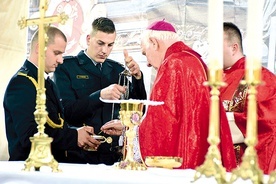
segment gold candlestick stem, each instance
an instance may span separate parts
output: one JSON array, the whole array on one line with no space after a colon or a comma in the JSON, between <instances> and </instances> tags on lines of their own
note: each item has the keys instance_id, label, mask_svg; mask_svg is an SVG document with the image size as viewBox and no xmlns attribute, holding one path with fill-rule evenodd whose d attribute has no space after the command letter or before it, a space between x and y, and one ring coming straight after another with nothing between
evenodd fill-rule
<instances>
[{"instance_id":1,"label":"gold candlestick stem","mask_svg":"<svg viewBox=\"0 0 276 184\"><path fill-rule=\"evenodd\" d=\"M50 23L55 22L60 22L64 24L69 17L63 13L57 16L45 17L45 14L48 7L48 0L41 0L39 9L40 17L36 19L27 19L23 18L17 22L19 26L22 29L30 25L38 25L39 29L38 35L39 47L38 70L38 83L36 101L36 111L34 112L35 120L38 125L38 132L32 137L30 137L31 144L31 148L29 156L25 162L25 168L22 170L30 171L31 167L35 167L35 170L39 171L41 166L50 166L53 172L57 172L61 170L58 169L58 162L54 158L51 152L51 147L50 145L53 139L44 133L45 125L47 117L48 112L46 110L46 99L44 83L45 83L44 79L45 61L45 52L48 38L46 33L48 27Z\"/></svg>"},{"instance_id":2,"label":"gold candlestick stem","mask_svg":"<svg viewBox=\"0 0 276 184\"><path fill-rule=\"evenodd\" d=\"M209 132L208 141L210 144L207 154L206 154L204 163L200 166L196 168L196 172L194 178L195 181L201 177L203 174L207 177L211 177L211 176L215 177L216 181L219 183L226 183L226 179L225 178L226 174L226 170L225 169L222 165L220 151L219 153L218 144L220 143L219 132L219 97L220 92L218 90L220 86L225 85L221 82L222 70L214 70L210 69L209 72L209 82L205 83L208 85L212 88L210 93L211 95L211 100L210 117Z\"/></svg>"},{"instance_id":3,"label":"gold candlestick stem","mask_svg":"<svg viewBox=\"0 0 276 184\"><path fill-rule=\"evenodd\" d=\"M270 173L269 177L268 184L275 184L276 180L276 171L274 171Z\"/></svg>"},{"instance_id":4,"label":"gold candlestick stem","mask_svg":"<svg viewBox=\"0 0 276 184\"><path fill-rule=\"evenodd\" d=\"M247 83L249 87L248 94L248 98L247 125L245 142L247 146L247 147L243 156L241 165L237 168L232 171L232 175L230 179L230 183L232 183L238 179L239 178L245 179L249 179L253 182L251 183L257 184L262 183L263 177L263 173L260 169L258 163L257 155L256 153L255 146L257 143L257 110L256 95L257 93L256 86L260 84L260 76L261 68L253 72L252 71L250 72L255 74L253 75L248 75L249 70L246 70L246 83ZM251 79L255 77L255 80ZM245 81L242 82L245 83Z\"/></svg>"}]
</instances>

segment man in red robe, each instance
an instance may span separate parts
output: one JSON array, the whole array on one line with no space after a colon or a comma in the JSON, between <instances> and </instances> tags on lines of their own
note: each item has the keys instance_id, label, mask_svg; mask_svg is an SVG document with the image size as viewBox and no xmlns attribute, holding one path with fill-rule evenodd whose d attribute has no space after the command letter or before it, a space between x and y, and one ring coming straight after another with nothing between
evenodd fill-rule
<instances>
[{"instance_id":1,"label":"man in red robe","mask_svg":"<svg viewBox=\"0 0 276 184\"><path fill-rule=\"evenodd\" d=\"M227 86L221 89L221 98L223 101L225 110L228 111L227 114L237 127L239 132L231 130L233 135L233 139L237 162L239 165L246 146L243 141L246 136L247 108L247 96L248 86L240 84L240 81L244 79L245 75L245 61L246 59L243 53L242 42L242 37L239 28L235 25L231 23L224 23L224 80L227 84ZM266 175L267 174L276 168L276 78L274 74L262 66L261 79L263 84L257 85L257 113L258 117L257 121L258 139L256 147L255 146L257 152L259 165Z\"/></svg>"},{"instance_id":2,"label":"man in red robe","mask_svg":"<svg viewBox=\"0 0 276 184\"><path fill-rule=\"evenodd\" d=\"M165 105L153 106L149 106L146 114L139 128L139 142L141 154L143 159L148 156L174 156L183 158L182 169L192 168L193 169L203 164L209 145L207 141L209 129L210 97L210 88L202 84L207 81L207 68L202 60L200 55L179 40L175 29L170 23L163 21L154 22L144 32L142 42L142 53L147 57L148 65L153 67L158 71L151 91L150 100L157 101L163 101ZM232 146L232 142L231 135L225 112L221 103L221 111L220 115L221 123L220 135L221 141L220 148L222 155L222 162L228 171L236 167L234 152ZM105 132L110 126L103 126Z\"/></svg>"}]
</instances>

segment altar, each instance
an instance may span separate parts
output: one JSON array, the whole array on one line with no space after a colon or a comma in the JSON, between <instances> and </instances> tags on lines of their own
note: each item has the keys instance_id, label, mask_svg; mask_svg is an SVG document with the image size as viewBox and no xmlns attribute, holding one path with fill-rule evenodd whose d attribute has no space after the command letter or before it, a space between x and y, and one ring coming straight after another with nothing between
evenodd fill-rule
<instances>
[{"instance_id":1,"label":"altar","mask_svg":"<svg viewBox=\"0 0 276 184\"><path fill-rule=\"evenodd\" d=\"M19 183L17 184L36 183L46 184L53 183L95 183L99 184L103 183L106 184L110 183L114 184L117 183L124 184L136 183L134 184L143 183L157 183L155 184L175 183L173 184L183 183L192 181L194 172L193 170L175 170L156 168L149 168L148 170L144 171L121 170L117 169L113 166L107 166L102 164L98 165L82 164L72 164L60 163L59 168L63 172L57 173L51 172L51 168L47 167L41 167L41 172L33 171L28 172L20 170L24 168L24 162L10 162L4 161L0 163L0 183Z\"/></svg>"},{"instance_id":2,"label":"altar","mask_svg":"<svg viewBox=\"0 0 276 184\"><path fill-rule=\"evenodd\" d=\"M35 183L46 184L56 184L63 183L72 184L79 183L83 184L87 183L106 184L144 184L148 183L153 184L181 184L192 183L195 172L195 170L189 169L177 169L149 168L145 171L123 170L117 169L113 166L107 166L102 164L98 165L84 164L77 164L59 163L59 168L63 171L59 173L53 173L50 167L41 167L41 171L21 171L24 167L24 161L0 161L0 184L31 184ZM193 183L198 184L217 183L214 178L202 178ZM251 183L251 181L238 180L234 183ZM269 176L265 176L264 180L267 181L268 177ZM231 173L227 173L228 178Z\"/></svg>"}]
</instances>

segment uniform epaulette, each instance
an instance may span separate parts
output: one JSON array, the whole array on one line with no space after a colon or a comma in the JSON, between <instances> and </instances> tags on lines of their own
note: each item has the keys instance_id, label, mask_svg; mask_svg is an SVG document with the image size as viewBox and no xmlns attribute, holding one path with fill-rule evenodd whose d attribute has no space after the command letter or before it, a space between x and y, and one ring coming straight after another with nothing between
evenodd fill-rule
<instances>
[{"instance_id":1,"label":"uniform epaulette","mask_svg":"<svg viewBox=\"0 0 276 184\"><path fill-rule=\"evenodd\" d=\"M27 76L27 73L21 72L23 71L18 71L17 75L23 76Z\"/></svg>"},{"instance_id":2,"label":"uniform epaulette","mask_svg":"<svg viewBox=\"0 0 276 184\"><path fill-rule=\"evenodd\" d=\"M65 56L63 57L64 61L66 59L73 59L77 57L75 56Z\"/></svg>"},{"instance_id":3,"label":"uniform epaulette","mask_svg":"<svg viewBox=\"0 0 276 184\"><path fill-rule=\"evenodd\" d=\"M107 59L108 62L119 64L120 66L125 67L124 64L117 61L111 59Z\"/></svg>"},{"instance_id":4,"label":"uniform epaulette","mask_svg":"<svg viewBox=\"0 0 276 184\"><path fill-rule=\"evenodd\" d=\"M28 76L29 70L27 68L23 68L23 66L17 73L17 75L26 76Z\"/></svg>"}]
</instances>

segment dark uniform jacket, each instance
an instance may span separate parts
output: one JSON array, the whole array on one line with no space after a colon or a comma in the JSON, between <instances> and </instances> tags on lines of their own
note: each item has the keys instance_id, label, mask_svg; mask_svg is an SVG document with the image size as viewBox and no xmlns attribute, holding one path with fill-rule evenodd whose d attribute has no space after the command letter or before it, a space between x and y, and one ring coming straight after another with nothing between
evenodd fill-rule
<instances>
[{"instance_id":1,"label":"dark uniform jacket","mask_svg":"<svg viewBox=\"0 0 276 184\"><path fill-rule=\"evenodd\" d=\"M27 76L31 77L37 81L37 67L27 60L17 73L13 76L8 85L4 97L4 103L3 101L5 116L6 133L8 141L8 146L10 158L11 161L18 160L23 160L27 159L30 152L31 144L29 138L34 136L34 134L38 132L37 126L38 126L35 120L34 114L36 106L36 96L37 94L35 85ZM52 153L55 159L60 162L67 162L66 155L65 157L66 150L73 149L79 149L77 145L77 131L73 129L68 128L68 126L65 122L63 128L52 128L45 122L45 132L48 136L53 138L53 142L51 143ZM55 87L53 82L49 84L45 79L46 97L46 104L49 118L56 124L60 125L59 115L63 117L63 109L60 101L52 87Z\"/></svg>"},{"instance_id":2,"label":"dark uniform jacket","mask_svg":"<svg viewBox=\"0 0 276 184\"><path fill-rule=\"evenodd\" d=\"M89 125L94 127L94 131L96 134L105 135L99 131L101 126L112 119L118 119L120 106L119 104L103 103L99 98L101 89L102 89L112 84L118 84L119 79L119 75L125 68L118 62L108 59L105 60L102 65L101 71L96 67L90 58L89 59L83 50L76 56L68 56L64 58L64 63L58 67L54 74L55 78L54 79L60 91L61 96L64 108L66 122L67 120L70 125L79 127L85 125ZM116 157L112 160L110 155L114 156L113 152L118 145L118 136L113 136L113 141L111 145L105 143L100 145L97 152L83 153L86 158L91 158L86 162L93 163L99 163L112 164L117 161ZM131 79L129 98L136 99L146 99L146 93L143 78L137 81L133 76Z\"/></svg>"}]
</instances>

